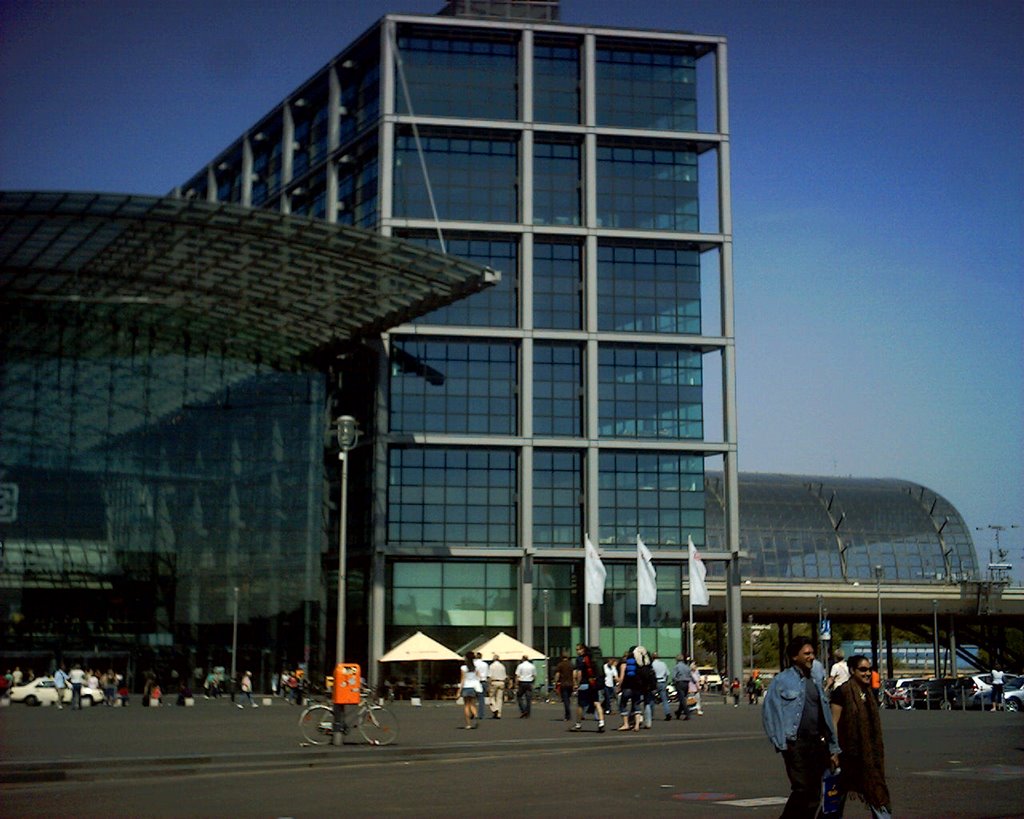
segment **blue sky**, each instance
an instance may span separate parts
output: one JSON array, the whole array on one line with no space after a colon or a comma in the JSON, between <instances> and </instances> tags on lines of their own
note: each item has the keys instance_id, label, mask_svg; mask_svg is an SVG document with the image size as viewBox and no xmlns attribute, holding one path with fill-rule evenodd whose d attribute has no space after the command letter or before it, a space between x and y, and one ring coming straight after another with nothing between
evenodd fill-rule
<instances>
[{"instance_id":1,"label":"blue sky","mask_svg":"<svg viewBox=\"0 0 1024 819\"><path fill-rule=\"evenodd\" d=\"M953 501L971 528L1024 522L1024 217L1024 5L1014 0L902 0L898 2L647 0L643 3L562 0L564 22L684 30L728 36L741 470L906 478L923 483ZM442 0L250 2L0 2L0 188L164 193L187 178L387 11L434 13ZM1004 535L1019 577L1024 577L1024 528ZM989 531L973 532L983 563L994 543Z\"/></svg>"}]
</instances>

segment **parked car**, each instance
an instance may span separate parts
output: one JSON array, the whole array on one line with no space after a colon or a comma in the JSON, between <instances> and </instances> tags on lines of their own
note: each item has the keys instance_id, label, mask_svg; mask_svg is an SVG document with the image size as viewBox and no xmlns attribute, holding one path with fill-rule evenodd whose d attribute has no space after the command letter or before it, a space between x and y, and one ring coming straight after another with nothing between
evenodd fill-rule
<instances>
[{"instance_id":1,"label":"parked car","mask_svg":"<svg viewBox=\"0 0 1024 819\"><path fill-rule=\"evenodd\" d=\"M57 704L57 691L53 677L40 677L26 684L12 688L10 694L10 699L12 703L22 702L27 705ZM84 704L97 705L104 703L104 697L102 692L83 685L81 695ZM71 704L71 691L70 686L63 691L62 703Z\"/></svg>"},{"instance_id":2,"label":"parked car","mask_svg":"<svg viewBox=\"0 0 1024 819\"><path fill-rule=\"evenodd\" d=\"M985 674L961 678L956 681L951 699L951 704L954 709L975 709L990 708L992 701L991 675ZM1004 679L1004 701L1010 693L1020 692L1024 683L1024 677L1007 675Z\"/></svg>"},{"instance_id":3,"label":"parked car","mask_svg":"<svg viewBox=\"0 0 1024 819\"><path fill-rule=\"evenodd\" d=\"M702 685L707 692L720 691L722 684L722 676L716 669L709 667L699 667L698 670L701 676Z\"/></svg>"},{"instance_id":4,"label":"parked car","mask_svg":"<svg viewBox=\"0 0 1024 819\"><path fill-rule=\"evenodd\" d=\"M1024 688L1019 687L1011 691L1004 693L1004 706L1005 710L1010 711L1020 712L1024 711Z\"/></svg>"}]
</instances>

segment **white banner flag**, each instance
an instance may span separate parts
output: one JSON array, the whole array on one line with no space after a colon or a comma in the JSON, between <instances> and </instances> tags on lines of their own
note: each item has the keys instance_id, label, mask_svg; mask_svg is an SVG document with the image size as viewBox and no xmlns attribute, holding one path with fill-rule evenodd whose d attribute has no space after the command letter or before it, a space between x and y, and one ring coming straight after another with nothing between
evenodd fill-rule
<instances>
[{"instance_id":1,"label":"white banner flag","mask_svg":"<svg viewBox=\"0 0 1024 819\"><path fill-rule=\"evenodd\" d=\"M706 583L706 568L690 536L688 536L688 553L690 597L690 605L705 606L709 605L709 595Z\"/></svg>"},{"instance_id":2,"label":"white banner flag","mask_svg":"<svg viewBox=\"0 0 1024 819\"><path fill-rule=\"evenodd\" d=\"M603 602L604 588L606 576L606 570L598 553L587 535L585 539L585 599L587 604L601 605Z\"/></svg>"},{"instance_id":3,"label":"white banner flag","mask_svg":"<svg viewBox=\"0 0 1024 819\"><path fill-rule=\"evenodd\" d=\"M640 605L656 605L657 599L656 573L652 560L652 555L638 534L637 536L637 548L638 552L637 563L638 601Z\"/></svg>"}]
</instances>

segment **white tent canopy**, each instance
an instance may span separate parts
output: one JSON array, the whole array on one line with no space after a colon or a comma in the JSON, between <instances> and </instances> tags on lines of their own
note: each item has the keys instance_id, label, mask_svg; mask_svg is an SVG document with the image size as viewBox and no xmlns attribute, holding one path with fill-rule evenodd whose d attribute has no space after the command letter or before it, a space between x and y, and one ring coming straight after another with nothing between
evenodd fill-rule
<instances>
[{"instance_id":1,"label":"white tent canopy","mask_svg":"<svg viewBox=\"0 0 1024 819\"><path fill-rule=\"evenodd\" d=\"M456 653L422 632L418 632L401 642L379 658L379 662L426 661L458 661L462 658Z\"/></svg>"},{"instance_id":2,"label":"white tent canopy","mask_svg":"<svg viewBox=\"0 0 1024 819\"><path fill-rule=\"evenodd\" d=\"M496 654L501 661L519 660L525 656L532 660L545 658L544 654L512 637L502 632L476 647L474 651L479 652L482 658L489 661Z\"/></svg>"}]
</instances>

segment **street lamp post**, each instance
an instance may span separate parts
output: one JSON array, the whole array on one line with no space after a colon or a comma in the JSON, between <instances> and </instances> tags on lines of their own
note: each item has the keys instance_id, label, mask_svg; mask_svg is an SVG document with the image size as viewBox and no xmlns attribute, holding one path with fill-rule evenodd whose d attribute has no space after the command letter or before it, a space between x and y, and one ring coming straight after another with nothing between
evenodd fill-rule
<instances>
[{"instance_id":1,"label":"street lamp post","mask_svg":"<svg viewBox=\"0 0 1024 819\"><path fill-rule=\"evenodd\" d=\"M341 474L339 508L338 573L336 632L336 666L344 662L345 637L346 591L347 511L348 453L357 444L360 432L356 420L351 416L346 415L338 418L336 424L336 436L339 449L339 459L341 463ZM342 744L343 705L334 704L333 744L338 745Z\"/></svg>"},{"instance_id":2,"label":"street lamp post","mask_svg":"<svg viewBox=\"0 0 1024 819\"><path fill-rule=\"evenodd\" d=\"M548 619L549 591L546 589L542 591L543 611L544 648L545 658L545 681L544 692L546 698L550 690L550 661L549 642Z\"/></svg>"},{"instance_id":3,"label":"street lamp post","mask_svg":"<svg viewBox=\"0 0 1024 819\"><path fill-rule=\"evenodd\" d=\"M748 620L750 631L750 669L751 675L753 675L754 667L754 625L753 621L754 619L753 614L748 614Z\"/></svg>"},{"instance_id":4,"label":"street lamp post","mask_svg":"<svg viewBox=\"0 0 1024 819\"><path fill-rule=\"evenodd\" d=\"M339 447L339 459L341 463L341 476L339 506L338 576L337 605L336 663L344 663L345 622L347 527L347 494L348 472L348 453L356 445L360 432L356 421L351 415L337 418L336 436Z\"/></svg>"},{"instance_id":5,"label":"street lamp post","mask_svg":"<svg viewBox=\"0 0 1024 819\"><path fill-rule=\"evenodd\" d=\"M938 619L938 600L932 599L933 617L933 644L934 664L935 670L934 674L935 678L941 678L940 667L940 653L939 642Z\"/></svg>"},{"instance_id":6,"label":"street lamp post","mask_svg":"<svg viewBox=\"0 0 1024 819\"><path fill-rule=\"evenodd\" d=\"M236 682L237 633L238 619L239 591L239 587L235 586L233 589L233 616L232 639L231 662L231 696L233 702L235 698Z\"/></svg>"},{"instance_id":7,"label":"street lamp post","mask_svg":"<svg viewBox=\"0 0 1024 819\"><path fill-rule=\"evenodd\" d=\"M876 667L881 677L883 648L882 650L883 636L881 582L883 574L883 569L881 565L875 565L874 570L876 581L876 589L878 626L877 648Z\"/></svg>"}]
</instances>

